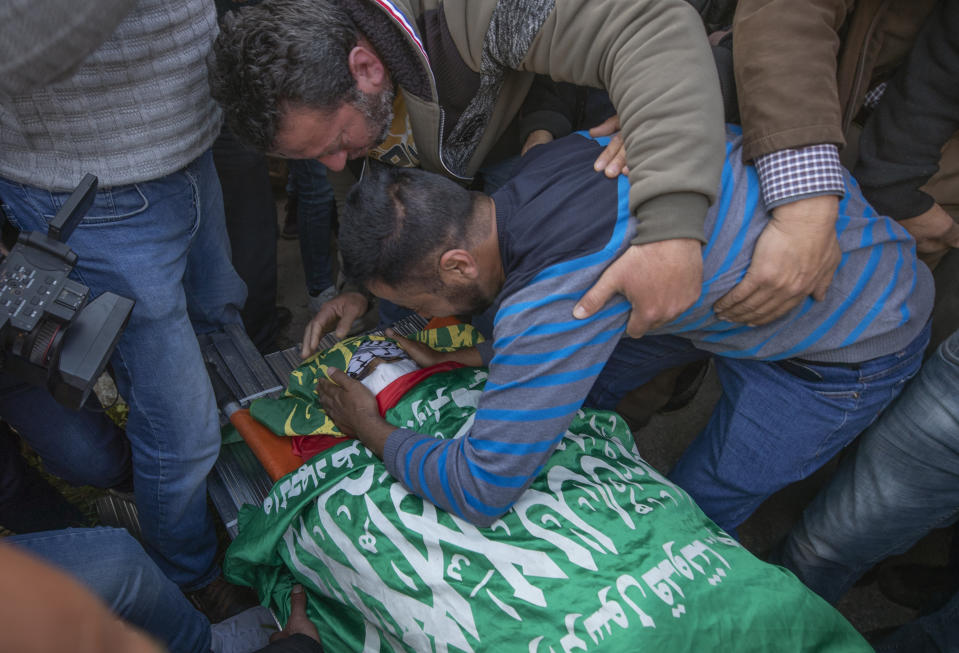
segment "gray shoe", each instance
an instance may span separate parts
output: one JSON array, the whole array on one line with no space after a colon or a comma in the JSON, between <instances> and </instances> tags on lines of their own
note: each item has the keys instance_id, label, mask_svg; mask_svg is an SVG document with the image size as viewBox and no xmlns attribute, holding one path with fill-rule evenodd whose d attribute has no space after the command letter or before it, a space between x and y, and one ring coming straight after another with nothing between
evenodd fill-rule
<instances>
[{"instance_id":1,"label":"gray shoe","mask_svg":"<svg viewBox=\"0 0 959 653\"><path fill-rule=\"evenodd\" d=\"M214 653L251 653L265 647L269 642L270 635L278 630L276 622L271 612L263 606L255 606L211 626L211 648Z\"/></svg>"}]
</instances>

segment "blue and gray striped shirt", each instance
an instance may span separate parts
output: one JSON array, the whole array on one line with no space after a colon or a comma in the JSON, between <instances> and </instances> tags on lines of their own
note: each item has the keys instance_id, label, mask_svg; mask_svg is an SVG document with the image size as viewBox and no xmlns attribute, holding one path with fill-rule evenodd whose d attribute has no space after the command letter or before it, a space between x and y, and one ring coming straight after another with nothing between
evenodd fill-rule
<instances>
[{"instance_id":1,"label":"blue and gray striped shirt","mask_svg":"<svg viewBox=\"0 0 959 653\"><path fill-rule=\"evenodd\" d=\"M591 168L606 139L595 140L579 134L531 150L513 180L493 196L506 283L499 294L492 345L483 352L489 364L489 377L470 432L454 440L441 440L399 428L387 440L383 459L391 473L415 493L477 525L489 525L509 509L544 466L623 334L631 305L619 295L588 320L572 319L573 306L630 243L636 224L628 209L628 178L610 179ZM726 356L770 360L795 357L827 362L860 362L900 350L918 335L932 310L932 276L917 261L912 240L900 225L875 213L863 199L854 181L847 176L837 227L843 257L825 301L808 299L779 320L757 328L717 320L711 305L737 283L747 270L754 245L769 218L760 201L758 180L752 167L742 165L738 131L728 128L726 158L718 200L707 215L703 291L699 301L676 320L655 332L681 335L699 348Z\"/></svg>"}]
</instances>

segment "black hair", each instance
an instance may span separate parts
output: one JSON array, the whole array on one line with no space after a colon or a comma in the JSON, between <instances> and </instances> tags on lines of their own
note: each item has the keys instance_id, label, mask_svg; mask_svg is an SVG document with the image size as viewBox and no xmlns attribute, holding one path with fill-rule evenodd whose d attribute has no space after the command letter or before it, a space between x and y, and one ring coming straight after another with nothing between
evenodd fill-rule
<instances>
[{"instance_id":1,"label":"black hair","mask_svg":"<svg viewBox=\"0 0 959 653\"><path fill-rule=\"evenodd\" d=\"M359 34L352 20L343 10L327 0L271 0L259 4L241 7L227 14L223 20L208 62L211 94L223 109L227 126L238 139L261 152L272 149L285 104L303 105L323 111L334 112L345 102L354 100L359 93L348 65L349 53L357 43Z\"/></svg>"},{"instance_id":2,"label":"black hair","mask_svg":"<svg viewBox=\"0 0 959 653\"><path fill-rule=\"evenodd\" d=\"M475 214L484 195L469 191L447 178L424 170L369 164L362 180L352 188L346 200L344 214L340 220L339 244L345 274L355 282L364 286L373 280L393 286L412 281L437 281L438 254L449 249L471 247L476 241Z\"/></svg>"}]
</instances>

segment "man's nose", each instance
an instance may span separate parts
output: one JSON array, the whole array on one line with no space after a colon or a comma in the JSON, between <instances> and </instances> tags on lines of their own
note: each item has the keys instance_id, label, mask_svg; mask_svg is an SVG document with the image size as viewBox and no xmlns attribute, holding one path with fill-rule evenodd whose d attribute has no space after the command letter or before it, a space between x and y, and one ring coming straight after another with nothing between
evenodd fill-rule
<instances>
[{"instance_id":1,"label":"man's nose","mask_svg":"<svg viewBox=\"0 0 959 653\"><path fill-rule=\"evenodd\" d=\"M347 154L346 150L341 150L335 153L317 159L329 169L335 171L340 171L344 169L347 161Z\"/></svg>"}]
</instances>

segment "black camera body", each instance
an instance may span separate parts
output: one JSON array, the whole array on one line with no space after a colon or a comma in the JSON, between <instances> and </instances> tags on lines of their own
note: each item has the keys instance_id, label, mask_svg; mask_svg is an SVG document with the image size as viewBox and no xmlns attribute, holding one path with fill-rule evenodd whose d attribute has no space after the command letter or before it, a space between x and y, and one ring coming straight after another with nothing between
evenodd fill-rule
<instances>
[{"instance_id":1,"label":"black camera body","mask_svg":"<svg viewBox=\"0 0 959 653\"><path fill-rule=\"evenodd\" d=\"M31 384L47 388L58 402L73 408L81 407L104 369L133 308L134 301L108 292L89 302L89 288L68 277L77 262L77 255L64 243L92 205L97 186L97 177L87 174L50 223L48 233L22 232L10 252L0 264L0 368Z\"/></svg>"}]
</instances>

